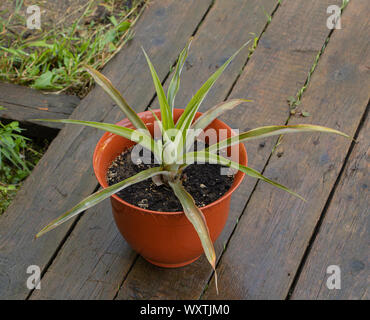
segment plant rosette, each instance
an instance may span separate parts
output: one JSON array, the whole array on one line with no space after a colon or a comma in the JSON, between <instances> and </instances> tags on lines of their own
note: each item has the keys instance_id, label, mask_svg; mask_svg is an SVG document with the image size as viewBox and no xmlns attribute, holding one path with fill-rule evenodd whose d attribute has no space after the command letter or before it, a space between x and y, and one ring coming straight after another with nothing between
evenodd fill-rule
<instances>
[{"instance_id":1,"label":"plant rosette","mask_svg":"<svg viewBox=\"0 0 370 320\"><path fill-rule=\"evenodd\" d=\"M144 209L129 203L114 193L111 198L113 214L118 228L123 236L133 249L150 262L161 267L178 267L186 265L194 261L204 252L198 236L192 224L183 212L163 212ZM105 133L96 146L93 158L93 163L95 174L102 188L108 188L107 175L108 168L121 152L133 146L133 142L120 136L110 133ZM215 201L201 208L209 230L210 236L213 242L217 239L224 227L228 215L231 196L242 181L245 174L239 170L234 177L233 183L228 191ZM226 131L230 137L232 133L231 128L219 120L214 120L205 131L218 132L222 130ZM147 126L152 135L154 131L155 118L149 110L138 114ZM234 153L235 161L245 166L247 165L247 155L244 145L240 144ZM174 109L174 119L177 120L184 110L180 109ZM116 124L120 126L132 127L129 121L126 119ZM160 110L152 110L156 115L160 117ZM198 118L202 115L198 112L194 118Z\"/></svg>"},{"instance_id":2,"label":"plant rosette","mask_svg":"<svg viewBox=\"0 0 370 320\"><path fill-rule=\"evenodd\" d=\"M191 38L187 45L180 54L166 95L151 60L144 51L153 79L160 107L160 110L151 110L137 114L128 104L119 92L105 76L88 66L84 66L95 80L114 101L127 118L115 125L106 123L67 119L63 120L37 119L41 121L49 121L89 126L107 131L96 146L93 162L95 173L102 189L86 198L42 229L35 237L40 236L89 208L110 197L114 217L118 228L129 244L146 259L154 264L165 267L179 267L193 262L204 252L212 267L216 272L216 256L213 244L221 232L227 219L231 195L236 189L245 175L265 181L304 200L297 194L286 187L265 177L257 171L247 166L247 155L243 142L260 138L298 132L326 132L349 137L340 131L321 126L308 124L260 127L236 135L226 124L217 119L219 115L251 100L237 99L222 102L203 113L198 112L200 106L215 82L238 53L246 46L248 41L218 69L201 87L191 99L184 109L175 109L175 97L179 89L181 72L185 63L191 42ZM216 164L231 168L237 171L230 189L214 202L200 208L196 204L193 198L186 190L183 183L183 171L193 164L199 165L203 163ZM183 211L179 212L165 212L153 211L135 206L115 195L123 189L151 178L156 185L165 184L174 194L180 203ZM112 185L108 186L107 173L109 167L119 154L133 146L138 146L145 150L149 150L158 165L148 168ZM193 150L194 143L202 139L207 145L202 149ZM231 156L223 156L226 149ZM231 152L237 147L238 153ZM226 131L226 137L220 134ZM208 135L209 131L217 134ZM217 290L217 273L215 273Z\"/></svg>"}]
</instances>

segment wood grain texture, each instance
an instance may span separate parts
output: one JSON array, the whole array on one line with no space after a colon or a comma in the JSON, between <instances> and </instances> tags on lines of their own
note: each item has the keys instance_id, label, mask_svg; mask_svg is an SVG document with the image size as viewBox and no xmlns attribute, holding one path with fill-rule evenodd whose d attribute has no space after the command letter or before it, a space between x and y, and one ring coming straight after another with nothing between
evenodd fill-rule
<instances>
[{"instance_id":1,"label":"wood grain texture","mask_svg":"<svg viewBox=\"0 0 370 320\"><path fill-rule=\"evenodd\" d=\"M370 162L370 122L368 115L360 132L357 142L350 156L322 224L299 279L292 296L293 299L323 299L338 300L358 299L369 300L369 256L369 202L370 198L368 189L370 184L369 176ZM325 283L331 274L326 273L329 265L336 265L340 267L341 273L341 288L329 290Z\"/></svg>"},{"instance_id":2,"label":"wood grain texture","mask_svg":"<svg viewBox=\"0 0 370 320\"><path fill-rule=\"evenodd\" d=\"M13 120L22 122L22 126L31 127L44 127L58 130L62 128L64 124L50 123L36 123L30 119L43 118L60 119L69 117L81 100L76 96L71 96L63 94L44 94L37 90L26 87L3 82L0 82L0 106L5 107L5 109L0 111L0 119ZM37 134L37 130L33 130L36 134ZM42 128L39 130L43 132Z\"/></svg>"},{"instance_id":3,"label":"wood grain texture","mask_svg":"<svg viewBox=\"0 0 370 320\"><path fill-rule=\"evenodd\" d=\"M265 175L291 188L308 200L306 203L268 185L259 183L244 211L226 251L221 260L218 268L220 295L215 295L213 279L203 298L208 299L218 298L237 299L284 299L286 296L309 241L348 152L351 141L335 136L321 134L285 135L280 146L280 151L273 154L265 170ZM369 44L364 40L369 32L369 24L368 20L369 8L363 1L351 1L346 9L342 18L342 29L334 32L312 78L308 89L304 95L300 108L307 111L312 115L308 118L291 118L289 124L306 123L314 123L339 129L351 135L355 133L369 101L370 85L369 68Z\"/></svg>"},{"instance_id":4,"label":"wood grain texture","mask_svg":"<svg viewBox=\"0 0 370 320\"><path fill-rule=\"evenodd\" d=\"M94 208L91 212L87 212L82 221L77 224L54 263L50 266L42 280L42 290L34 292L30 299L112 299L118 290L119 285L135 259L137 255L123 239L118 231L112 215L110 201L105 200Z\"/></svg>"},{"instance_id":5,"label":"wood grain texture","mask_svg":"<svg viewBox=\"0 0 370 320\"><path fill-rule=\"evenodd\" d=\"M232 91L230 98L252 98L254 103L243 105L220 118L234 128L239 128L244 131L261 125L284 124L288 116L287 98L295 94L304 83L315 56L322 46L329 32L326 26L326 8L331 1L282 1L282 6L278 8L269 26L261 38L258 46ZM119 299L195 299L199 298L212 274L211 268L204 257L190 265L181 269L167 270L158 268L139 258L124 283L117 297ZM241 214L256 183L256 179L246 178L237 191L233 194L228 221L222 234L215 244L216 253L219 258ZM250 165L258 170L262 170L270 154L274 139L247 144ZM197 47L196 39L191 51L199 57L192 60L200 62L184 72L184 79L181 85L190 86L188 82L197 81L198 74L203 76L198 70L205 70L200 66L207 66L204 56L208 57L209 48ZM218 95L219 89L213 92L205 103L206 107L213 105L226 97ZM236 37L232 30L238 34L242 30L249 31L243 28L239 28L241 21L234 21L231 27L230 33L225 39ZM221 86L226 86L229 80L227 70L224 75L220 78ZM212 25L206 27L206 20L202 28L207 28L207 34L214 34L216 28ZM225 1L223 10L227 12L230 1ZM261 20L266 23L266 17L262 11ZM215 293L215 286L211 285L209 290ZM251 12L259 12L259 6L256 2L257 8ZM269 8L271 14L273 6L272 2ZM249 20L245 16L241 15L241 19ZM204 33L201 29L199 37ZM191 72L191 77L186 73ZM238 10L237 6L232 10Z\"/></svg>"},{"instance_id":6,"label":"wood grain texture","mask_svg":"<svg viewBox=\"0 0 370 320\"><path fill-rule=\"evenodd\" d=\"M33 240L35 234L48 222L75 204L93 191L98 186L91 166L93 149L103 132L94 129L77 126L67 125L59 134L37 166L21 188L12 204L0 218L0 299L24 299L30 293L25 284L28 276L25 271L30 264L38 265L43 270L55 253L71 226L72 221L37 240ZM144 110L154 96L154 88L151 84L151 76L140 47L145 47L157 69L160 79L164 79L170 67L210 5L211 1L197 1L193 0L181 1L164 0L151 2L150 6L146 9L135 27L135 36L104 69L104 73L123 94L131 105L138 111ZM100 88L94 88L75 110L71 118L79 119L112 122L116 122L121 119L122 115ZM78 270L80 266L75 264L79 256L73 256L74 270ZM105 245L109 246L110 239L106 239ZM48 282L42 284L46 291Z\"/></svg>"}]
</instances>

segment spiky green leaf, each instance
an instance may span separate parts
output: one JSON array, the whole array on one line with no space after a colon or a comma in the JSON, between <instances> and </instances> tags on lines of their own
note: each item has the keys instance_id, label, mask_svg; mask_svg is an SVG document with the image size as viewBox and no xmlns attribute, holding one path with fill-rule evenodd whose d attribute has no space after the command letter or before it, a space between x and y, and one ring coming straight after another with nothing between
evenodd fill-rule
<instances>
[{"instance_id":1,"label":"spiky green leaf","mask_svg":"<svg viewBox=\"0 0 370 320\"><path fill-rule=\"evenodd\" d=\"M253 100L239 99L234 99L226 101L225 101L216 105L209 109L205 112L195 121L191 127L193 129L204 129L218 117L224 113L224 112L232 110L234 108L244 102L250 102Z\"/></svg>"},{"instance_id":2,"label":"spiky green leaf","mask_svg":"<svg viewBox=\"0 0 370 320\"><path fill-rule=\"evenodd\" d=\"M175 97L179 89L180 83L180 75L186 60L191 43L193 38L192 39L191 37L186 46L182 51L179 56L176 66L175 71L168 88L167 94L167 98L169 106L171 110L171 114L173 114L173 110L175 102Z\"/></svg>"},{"instance_id":3,"label":"spiky green leaf","mask_svg":"<svg viewBox=\"0 0 370 320\"><path fill-rule=\"evenodd\" d=\"M67 119L32 119L35 121L42 121L62 123L69 124L75 124L87 126L110 132L128 139L139 144L145 148L153 152L153 153L159 161L161 158L161 152L151 136L148 136L147 134L140 131L116 125L105 123L98 122L77 120Z\"/></svg>"},{"instance_id":4,"label":"spiky green leaf","mask_svg":"<svg viewBox=\"0 0 370 320\"><path fill-rule=\"evenodd\" d=\"M91 66L84 65L84 67L88 72L94 79L103 90L109 95L122 111L125 115L137 129L140 129L150 135L148 130L145 124L142 120L137 114L127 103L120 93L105 76L96 70L90 67Z\"/></svg>"},{"instance_id":5,"label":"spiky green leaf","mask_svg":"<svg viewBox=\"0 0 370 320\"><path fill-rule=\"evenodd\" d=\"M141 172L116 184L101 190L89 196L82 201L71 209L50 223L39 232L36 236L36 238L55 228L65 222L82 212L94 206L105 199L125 188L129 186L152 177L156 175L162 174L166 174L166 171L159 167L154 167Z\"/></svg>"},{"instance_id":6,"label":"spiky green leaf","mask_svg":"<svg viewBox=\"0 0 370 320\"><path fill-rule=\"evenodd\" d=\"M323 132L337 134L348 138L350 137L346 134L337 130L321 126L308 124L300 124L296 125L276 126L266 126L257 128L223 140L213 145L209 146L208 151L212 152L243 142L259 138L263 138L272 136L285 134L289 133L308 132Z\"/></svg>"},{"instance_id":7,"label":"spiky green leaf","mask_svg":"<svg viewBox=\"0 0 370 320\"><path fill-rule=\"evenodd\" d=\"M144 49L142 49L146 58L149 67L151 72L157 95L160 106L161 113L161 117L164 130L167 130L174 127L174 124L172 116L172 112L169 105L162 85L160 81L156 71L147 54Z\"/></svg>"},{"instance_id":8,"label":"spiky green leaf","mask_svg":"<svg viewBox=\"0 0 370 320\"><path fill-rule=\"evenodd\" d=\"M172 182L169 183L176 196L179 200L183 208L185 214L188 219L194 227L199 237L206 256L213 269L216 270L216 255L209 231L206 221L202 212L196 205L192 197L185 189L179 181L174 183ZM217 287L217 281L216 282L216 289Z\"/></svg>"}]
</instances>

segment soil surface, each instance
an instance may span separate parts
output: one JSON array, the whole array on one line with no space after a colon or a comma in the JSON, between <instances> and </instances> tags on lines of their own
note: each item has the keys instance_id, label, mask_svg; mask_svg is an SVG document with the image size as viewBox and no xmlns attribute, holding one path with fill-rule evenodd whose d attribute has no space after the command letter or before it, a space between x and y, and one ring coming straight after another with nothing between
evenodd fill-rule
<instances>
[{"instance_id":1,"label":"soil surface","mask_svg":"<svg viewBox=\"0 0 370 320\"><path fill-rule=\"evenodd\" d=\"M234 177L232 173L228 175L221 175L221 169L223 166L215 164L197 164L195 163L187 167L184 171L182 177L183 184L185 188L193 197L197 206L202 207L215 201L227 192L233 183ZM117 193L118 196L127 202L134 205L148 210L169 212L183 211L181 204L174 194L171 188L164 184L157 186L151 178L126 188ZM132 161L131 156L131 148L118 156L109 168L107 174L107 181L109 185L115 184L140 172L156 165L154 164L137 164Z\"/></svg>"}]
</instances>

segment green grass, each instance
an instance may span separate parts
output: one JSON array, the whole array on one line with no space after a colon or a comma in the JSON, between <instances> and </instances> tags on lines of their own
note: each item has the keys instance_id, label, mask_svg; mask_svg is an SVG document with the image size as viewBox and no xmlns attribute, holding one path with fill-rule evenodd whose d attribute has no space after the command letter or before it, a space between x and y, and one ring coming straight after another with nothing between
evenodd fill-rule
<instances>
[{"instance_id":1,"label":"green grass","mask_svg":"<svg viewBox=\"0 0 370 320\"><path fill-rule=\"evenodd\" d=\"M144 0L133 1L132 8L122 7L123 0L119 2L112 0L101 1L100 6L104 11L104 19L97 20L93 18L97 8L95 0L88 1L84 7L81 15L72 25L66 26L60 21L50 29L34 32L29 36L30 31L25 28L20 32L12 32L13 29L26 24L25 17L20 14L23 0L18 0L14 14L8 14L7 19L0 17L0 30L5 30L6 37L0 35L0 79L13 83L30 86L36 89L60 92L65 91L84 97L90 88L90 78L82 68L82 64L88 64L97 69L101 69L122 47L133 35L131 29L142 11Z\"/></svg>"},{"instance_id":2,"label":"green grass","mask_svg":"<svg viewBox=\"0 0 370 320\"><path fill-rule=\"evenodd\" d=\"M249 53L248 58L249 60L250 58L256 49L257 48L260 37L255 35L255 33L250 33L254 36L252 45L249 49Z\"/></svg>"},{"instance_id":3,"label":"green grass","mask_svg":"<svg viewBox=\"0 0 370 320\"><path fill-rule=\"evenodd\" d=\"M29 174L32 169L40 159L47 146L47 142L44 141L36 143L25 137L21 134L22 130L19 126L18 122L14 121L5 125L0 122L0 215L4 212L14 197L22 182Z\"/></svg>"},{"instance_id":4,"label":"green grass","mask_svg":"<svg viewBox=\"0 0 370 320\"><path fill-rule=\"evenodd\" d=\"M303 94L307 89L309 85L312 75L314 72L318 64L319 60L325 49L329 40L329 38L327 38L323 46L320 51L319 51L315 57L314 61L307 75L307 78L304 85L299 89L295 97L289 97L287 100L290 107L290 112L292 115L295 114L297 106L299 106L300 105Z\"/></svg>"},{"instance_id":5,"label":"green grass","mask_svg":"<svg viewBox=\"0 0 370 320\"><path fill-rule=\"evenodd\" d=\"M350 0L342 0L341 10L343 11L349 3Z\"/></svg>"}]
</instances>

